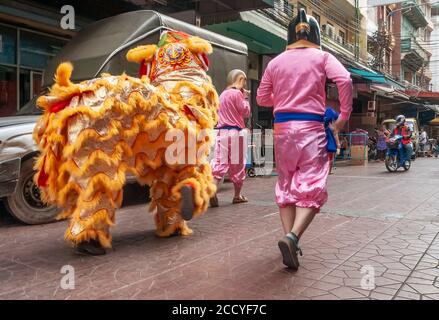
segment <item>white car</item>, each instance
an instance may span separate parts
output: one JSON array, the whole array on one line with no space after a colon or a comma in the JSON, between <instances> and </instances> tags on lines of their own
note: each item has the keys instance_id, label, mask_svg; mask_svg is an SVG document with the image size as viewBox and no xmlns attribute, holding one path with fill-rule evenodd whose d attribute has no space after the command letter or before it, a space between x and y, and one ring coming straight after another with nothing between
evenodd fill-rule
<instances>
[{"instance_id":1,"label":"white car","mask_svg":"<svg viewBox=\"0 0 439 320\"><path fill-rule=\"evenodd\" d=\"M35 162L35 158L38 154L38 149L32 137L34 127L41 111L36 108L35 103L36 97L19 111L18 115L9 117L0 117L0 198L9 212L17 219L27 224L40 224L53 222L58 214L59 210L55 205L48 206L41 201L39 188L34 182L34 178L35 172L33 168ZM130 194L142 192L139 196L146 199L148 198L149 188L140 189L134 186ZM127 188L132 187L136 182L136 178L132 175L127 175Z\"/></svg>"},{"instance_id":2,"label":"white car","mask_svg":"<svg viewBox=\"0 0 439 320\"><path fill-rule=\"evenodd\" d=\"M23 108L19 115L11 117L0 117L0 197L10 213L19 220L28 224L37 224L50 222L54 220L58 212L56 206L47 206L41 201L39 189L33 180L35 172L33 171L34 159L38 153L38 149L33 139L32 135L35 124L39 116L34 113L35 109L29 108ZM29 105L35 104L32 100Z\"/></svg>"}]
</instances>

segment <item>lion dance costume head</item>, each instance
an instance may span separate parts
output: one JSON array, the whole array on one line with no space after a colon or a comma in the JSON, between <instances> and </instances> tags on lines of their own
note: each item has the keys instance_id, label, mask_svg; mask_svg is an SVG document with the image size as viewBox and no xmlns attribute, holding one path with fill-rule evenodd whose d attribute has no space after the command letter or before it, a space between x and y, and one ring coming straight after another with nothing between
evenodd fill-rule
<instances>
[{"instance_id":1,"label":"lion dance costume head","mask_svg":"<svg viewBox=\"0 0 439 320\"><path fill-rule=\"evenodd\" d=\"M63 63L58 67L55 77L55 83L48 94L39 98L37 104L45 110L34 131L34 137L41 151L35 166L37 171L35 178L45 201L63 208L60 218L71 218L65 237L76 245L93 240L108 248L111 244L110 228L115 222L115 209L121 205L126 173L134 174L140 183L149 185L151 200L150 210L155 213L156 234L165 237L175 234L188 235L192 233L181 214L183 189L188 188L193 216L201 215L207 208L209 199L216 191L207 157L211 144L211 132L217 118L218 96L206 72L209 64L207 57L212 51L211 45L205 40L179 32L169 31L163 33L158 44L141 46L130 50L127 54L127 60L140 64L139 79L125 75L115 76L104 74L100 77L75 84L70 79L74 67L69 63Z\"/></svg>"}]
</instances>

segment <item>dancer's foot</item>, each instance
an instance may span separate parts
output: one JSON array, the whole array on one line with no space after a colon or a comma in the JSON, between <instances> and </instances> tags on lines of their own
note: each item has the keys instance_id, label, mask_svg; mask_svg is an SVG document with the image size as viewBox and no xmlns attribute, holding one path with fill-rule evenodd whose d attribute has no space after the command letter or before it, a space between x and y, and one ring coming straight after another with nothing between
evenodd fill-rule
<instances>
[{"instance_id":1,"label":"dancer's foot","mask_svg":"<svg viewBox=\"0 0 439 320\"><path fill-rule=\"evenodd\" d=\"M185 186L181 188L181 214L183 219L187 221L188 221L192 219L195 208L194 199L194 192L192 187L190 186Z\"/></svg>"},{"instance_id":2,"label":"dancer's foot","mask_svg":"<svg viewBox=\"0 0 439 320\"><path fill-rule=\"evenodd\" d=\"M295 234L289 233L282 239L278 243L279 248L281 252L283 259L283 263L288 267L294 269L292 270L297 270L299 266L298 253L299 251L302 256L302 252L298 244L299 239Z\"/></svg>"},{"instance_id":3,"label":"dancer's foot","mask_svg":"<svg viewBox=\"0 0 439 320\"><path fill-rule=\"evenodd\" d=\"M86 255L91 255L95 256L100 255L104 255L106 254L106 250L102 247L99 241L91 239L92 240L86 241L88 242L83 242L77 245L75 249L77 254Z\"/></svg>"},{"instance_id":4,"label":"dancer's foot","mask_svg":"<svg viewBox=\"0 0 439 320\"><path fill-rule=\"evenodd\" d=\"M216 194L210 198L210 207L219 207L219 201L217 196Z\"/></svg>"},{"instance_id":5,"label":"dancer's foot","mask_svg":"<svg viewBox=\"0 0 439 320\"><path fill-rule=\"evenodd\" d=\"M238 197L234 197L232 203L235 204L245 203L249 201L248 200L245 196L241 195Z\"/></svg>"}]
</instances>

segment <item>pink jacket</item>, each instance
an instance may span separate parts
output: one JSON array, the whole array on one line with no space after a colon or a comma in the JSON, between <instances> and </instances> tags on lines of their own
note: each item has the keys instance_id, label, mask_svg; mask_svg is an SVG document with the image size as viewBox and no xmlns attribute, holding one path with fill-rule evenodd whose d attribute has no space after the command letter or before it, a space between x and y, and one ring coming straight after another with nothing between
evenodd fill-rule
<instances>
[{"instance_id":1,"label":"pink jacket","mask_svg":"<svg viewBox=\"0 0 439 320\"><path fill-rule=\"evenodd\" d=\"M298 48L285 51L270 62L266 69L257 92L257 101L259 105L269 107L274 107L273 113L282 112L294 112L324 114L326 107L326 96L325 89L326 78L333 80L338 87L340 104L341 118L345 120L349 119L352 108L352 82L350 74L340 62L331 54L315 48Z\"/></svg>"},{"instance_id":2,"label":"pink jacket","mask_svg":"<svg viewBox=\"0 0 439 320\"><path fill-rule=\"evenodd\" d=\"M244 119L250 117L250 105L247 99L244 98L244 94L238 89L231 88L224 91L219 98L220 102L220 106L218 112L219 118L217 126L219 128L226 126L236 126L241 128L245 128L245 124Z\"/></svg>"}]
</instances>

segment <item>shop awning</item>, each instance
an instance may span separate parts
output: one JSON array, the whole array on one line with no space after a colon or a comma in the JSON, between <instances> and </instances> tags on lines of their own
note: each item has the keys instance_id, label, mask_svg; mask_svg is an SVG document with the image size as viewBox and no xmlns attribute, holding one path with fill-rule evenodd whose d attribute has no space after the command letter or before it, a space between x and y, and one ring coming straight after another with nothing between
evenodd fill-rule
<instances>
[{"instance_id":1,"label":"shop awning","mask_svg":"<svg viewBox=\"0 0 439 320\"><path fill-rule=\"evenodd\" d=\"M385 78L384 75L377 73L373 73L365 70L354 68L348 68L349 72L355 77L359 77L366 80L367 81L380 84L385 84L387 83Z\"/></svg>"},{"instance_id":2,"label":"shop awning","mask_svg":"<svg viewBox=\"0 0 439 320\"><path fill-rule=\"evenodd\" d=\"M396 81L386 76L384 76L386 80L386 83L390 85L394 88L398 90L404 91L405 89L405 87L403 85Z\"/></svg>"},{"instance_id":3,"label":"shop awning","mask_svg":"<svg viewBox=\"0 0 439 320\"><path fill-rule=\"evenodd\" d=\"M406 88L394 80L380 73L372 72L367 70L350 67L348 69L351 74L353 78L362 79L366 82L372 82L370 83L386 86L394 90L403 90Z\"/></svg>"},{"instance_id":4,"label":"shop awning","mask_svg":"<svg viewBox=\"0 0 439 320\"><path fill-rule=\"evenodd\" d=\"M249 51L252 51L258 54L276 54L284 51L286 47L287 30L275 24L263 15L255 11L247 11L245 12L241 12L238 20L204 26L203 28L210 30L228 37L234 39L238 40L247 44Z\"/></svg>"},{"instance_id":5,"label":"shop awning","mask_svg":"<svg viewBox=\"0 0 439 320\"><path fill-rule=\"evenodd\" d=\"M396 90L386 85L381 85L375 84L370 86L370 89L374 91L379 92L385 95L394 93L395 91Z\"/></svg>"},{"instance_id":6,"label":"shop awning","mask_svg":"<svg viewBox=\"0 0 439 320\"><path fill-rule=\"evenodd\" d=\"M434 126L439 126L439 118L436 118L432 120L429 122L429 125Z\"/></svg>"},{"instance_id":7,"label":"shop awning","mask_svg":"<svg viewBox=\"0 0 439 320\"><path fill-rule=\"evenodd\" d=\"M421 100L424 102L432 104L439 104L439 92L425 91L406 90L406 93L414 98Z\"/></svg>"},{"instance_id":8,"label":"shop awning","mask_svg":"<svg viewBox=\"0 0 439 320\"><path fill-rule=\"evenodd\" d=\"M407 100L407 102L410 98L405 92L394 88L394 87L389 86L388 84L384 85L375 84L370 86L371 90L375 91L377 95L388 98L392 98L402 100Z\"/></svg>"}]
</instances>

